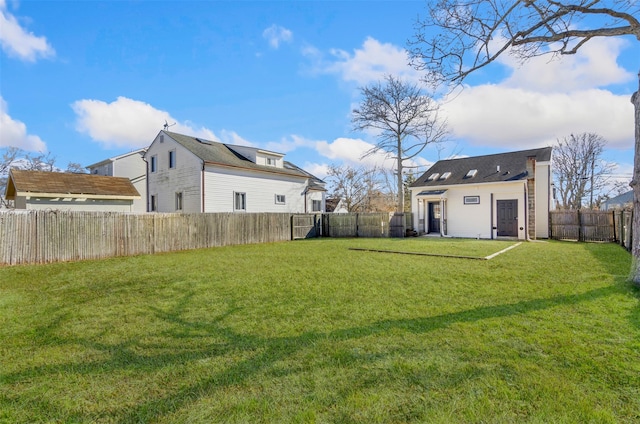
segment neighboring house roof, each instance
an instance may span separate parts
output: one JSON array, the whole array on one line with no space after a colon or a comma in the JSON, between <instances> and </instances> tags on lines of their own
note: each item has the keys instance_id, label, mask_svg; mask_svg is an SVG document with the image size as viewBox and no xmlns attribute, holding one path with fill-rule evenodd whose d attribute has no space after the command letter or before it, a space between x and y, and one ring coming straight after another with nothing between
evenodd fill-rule
<instances>
[{"instance_id":1,"label":"neighboring house roof","mask_svg":"<svg viewBox=\"0 0 640 424\"><path fill-rule=\"evenodd\" d=\"M613 208L618 207L622 207L627 204L633 204L633 190L631 190L618 196L612 198L604 202L605 209Z\"/></svg>"},{"instance_id":2,"label":"neighboring house roof","mask_svg":"<svg viewBox=\"0 0 640 424\"><path fill-rule=\"evenodd\" d=\"M289 162L284 161L284 167L276 167L264 165L260 165L255 163L233 149L234 146L204 139L184 135L166 131L162 131L182 146L191 152L204 162L208 164L245 169L277 174L283 174L296 177L309 178L318 182L322 183L324 182ZM256 148L255 150L262 152L265 150ZM242 146L243 150L248 147Z\"/></svg>"},{"instance_id":3,"label":"neighboring house roof","mask_svg":"<svg viewBox=\"0 0 640 424\"><path fill-rule=\"evenodd\" d=\"M336 208L340 202L342 200L339 198L327 198L325 201L325 211L328 212L333 212Z\"/></svg>"},{"instance_id":4,"label":"neighboring house roof","mask_svg":"<svg viewBox=\"0 0 640 424\"><path fill-rule=\"evenodd\" d=\"M89 165L88 165L84 168L88 168L88 169L106 164L112 162L114 162L118 160L134 154L138 154L142 155L143 154L147 151L147 147L139 149L121 155L108 158L96 163Z\"/></svg>"},{"instance_id":5,"label":"neighboring house roof","mask_svg":"<svg viewBox=\"0 0 640 424\"><path fill-rule=\"evenodd\" d=\"M411 187L445 186L450 185L488 183L522 180L527 178L527 159L534 156L537 162L546 162L551 160L552 147L543 148L489 155L438 161L412 184Z\"/></svg>"},{"instance_id":6,"label":"neighboring house roof","mask_svg":"<svg viewBox=\"0 0 640 424\"><path fill-rule=\"evenodd\" d=\"M6 198L13 201L16 196L66 197L79 197L113 199L131 199L140 198L139 194L128 178L121 177L101 176L96 175L54 172L48 172L11 169L9 175L9 179L6 190Z\"/></svg>"}]
</instances>

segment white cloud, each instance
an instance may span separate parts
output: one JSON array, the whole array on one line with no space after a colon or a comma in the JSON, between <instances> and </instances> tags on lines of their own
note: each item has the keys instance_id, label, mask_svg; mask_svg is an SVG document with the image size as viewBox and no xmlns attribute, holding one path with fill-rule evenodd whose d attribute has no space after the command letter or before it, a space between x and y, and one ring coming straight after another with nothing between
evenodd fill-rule
<instances>
[{"instance_id":1,"label":"white cloud","mask_svg":"<svg viewBox=\"0 0 640 424\"><path fill-rule=\"evenodd\" d=\"M88 134L92 139L109 147L117 147L136 148L148 146L156 134L162 129L165 122L171 124L177 121L176 125L170 127L168 130L217 141L218 139L212 131L204 127L196 128L189 122L180 123L170 116L169 112L157 109L146 103L124 97L118 97L116 101L109 103L98 100L84 99L75 102L71 105L77 116L76 129L80 132Z\"/></svg>"},{"instance_id":2,"label":"white cloud","mask_svg":"<svg viewBox=\"0 0 640 424\"><path fill-rule=\"evenodd\" d=\"M45 152L47 149L45 144L38 136L29 134L28 135L26 126L23 122L12 119L8 112L7 104L1 96L0 98L0 148L5 147L16 147L25 150L30 151Z\"/></svg>"},{"instance_id":3,"label":"white cloud","mask_svg":"<svg viewBox=\"0 0 640 424\"><path fill-rule=\"evenodd\" d=\"M379 152L363 157L366 153L375 146L361 139L343 138L338 138L330 143L323 141L317 142L315 147L318 152L329 159L336 161L345 162L352 165L374 167L392 168L395 162L387 156L384 152Z\"/></svg>"},{"instance_id":4,"label":"white cloud","mask_svg":"<svg viewBox=\"0 0 640 424\"><path fill-rule=\"evenodd\" d=\"M242 137L234 131L228 130L222 130L220 133L220 141L224 143L229 144L241 146L247 146L251 147L255 144L247 140Z\"/></svg>"},{"instance_id":5,"label":"white cloud","mask_svg":"<svg viewBox=\"0 0 640 424\"><path fill-rule=\"evenodd\" d=\"M629 94L616 94L602 87L628 82L634 75L617 64L617 58L625 44L620 40L593 40L575 55L551 61L549 56L535 57L521 66L511 57L501 58L501 64L508 67L508 76L498 83L468 86L443 101L443 112L455 137L477 145L516 149L552 145L559 138L572 133L593 132L600 134L607 140L609 148L626 149L633 147L634 116Z\"/></svg>"},{"instance_id":6,"label":"white cloud","mask_svg":"<svg viewBox=\"0 0 640 424\"><path fill-rule=\"evenodd\" d=\"M0 3L0 45L7 55L16 57L22 60L33 62L40 57L50 57L55 55L55 51L52 46L48 43L45 37L37 36L23 28L15 17L6 10L6 2L3 0Z\"/></svg>"},{"instance_id":7,"label":"white cloud","mask_svg":"<svg viewBox=\"0 0 640 424\"><path fill-rule=\"evenodd\" d=\"M407 64L409 60L405 49L389 43L383 43L369 36L360 48L354 50L353 54L340 49L331 49L330 54L330 59L325 59L318 50L310 46L305 47L303 54L314 62L314 72L336 74L344 80L362 85L381 80L386 73L414 82L418 82L421 75Z\"/></svg>"},{"instance_id":8,"label":"white cloud","mask_svg":"<svg viewBox=\"0 0 640 424\"><path fill-rule=\"evenodd\" d=\"M530 148L552 144L558 138L575 132L595 132L608 139L608 147L621 148L628 148L633 130L633 109L628 96L615 95L608 91L595 89L564 93L542 93L525 89L511 88L498 85L482 85L465 88L453 101L444 104L443 111L455 136L478 145Z\"/></svg>"},{"instance_id":9,"label":"white cloud","mask_svg":"<svg viewBox=\"0 0 640 424\"><path fill-rule=\"evenodd\" d=\"M532 90L543 92L567 91L600 87L627 82L634 79L635 75L621 67L617 62L617 58L624 47L628 45L627 41L613 37L594 39L582 47L578 54L555 57L547 55L533 57L521 66L516 59L509 55L500 56L499 62L515 71L505 80L503 84L510 87L521 87L525 86Z\"/></svg>"},{"instance_id":10,"label":"white cloud","mask_svg":"<svg viewBox=\"0 0 640 424\"><path fill-rule=\"evenodd\" d=\"M293 38L293 34L290 30L280 26L274 24L264 30L262 36L267 39L270 46L277 50L282 42L291 42Z\"/></svg>"},{"instance_id":11,"label":"white cloud","mask_svg":"<svg viewBox=\"0 0 640 424\"><path fill-rule=\"evenodd\" d=\"M329 170L329 164L311 163L305 163L303 167L304 170L321 179L323 179L327 177Z\"/></svg>"},{"instance_id":12,"label":"white cloud","mask_svg":"<svg viewBox=\"0 0 640 424\"><path fill-rule=\"evenodd\" d=\"M271 142L267 143L266 148L272 151L283 153L287 153L294 150L298 148L313 148L318 142L294 134L287 137L289 138L284 137L278 142Z\"/></svg>"}]
</instances>

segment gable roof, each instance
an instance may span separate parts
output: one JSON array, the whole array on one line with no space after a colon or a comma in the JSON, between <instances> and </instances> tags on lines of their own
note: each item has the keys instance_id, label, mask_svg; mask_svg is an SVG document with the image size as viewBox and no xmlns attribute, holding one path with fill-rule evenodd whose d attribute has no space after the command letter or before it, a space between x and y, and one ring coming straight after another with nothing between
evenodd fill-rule
<instances>
[{"instance_id":1,"label":"gable roof","mask_svg":"<svg viewBox=\"0 0 640 424\"><path fill-rule=\"evenodd\" d=\"M85 168L89 169L92 168L105 164L113 162L135 154L143 155L147 151L147 147L146 147L135 150L116 156L105 159L99 162L94 163L90 165L87 165Z\"/></svg>"},{"instance_id":2,"label":"gable roof","mask_svg":"<svg viewBox=\"0 0 640 424\"><path fill-rule=\"evenodd\" d=\"M438 161L413 183L411 187L445 186L450 185L487 183L496 182L515 181L527 178L527 158L533 157L539 162L547 162L551 160L552 147L543 148L496 154Z\"/></svg>"},{"instance_id":3,"label":"gable roof","mask_svg":"<svg viewBox=\"0 0 640 424\"><path fill-rule=\"evenodd\" d=\"M631 190L627 192L607 200L603 203L608 207L610 207L621 206L629 203L633 203L633 190Z\"/></svg>"},{"instance_id":4,"label":"gable roof","mask_svg":"<svg viewBox=\"0 0 640 424\"><path fill-rule=\"evenodd\" d=\"M251 170L276 174L282 174L296 177L309 178L318 182L323 183L323 181L287 161L282 168L257 164L233 149L233 145L221 143L209 140L184 135L167 131L161 131L207 164L247 169ZM264 149L250 148L263 153ZM242 150L249 147L241 146Z\"/></svg>"},{"instance_id":5,"label":"gable roof","mask_svg":"<svg viewBox=\"0 0 640 424\"><path fill-rule=\"evenodd\" d=\"M129 199L140 198L140 195L128 178L69 173L35 171L15 169L10 169L9 178L6 190L6 199L13 200L17 196L64 197L106 198L115 199Z\"/></svg>"}]
</instances>

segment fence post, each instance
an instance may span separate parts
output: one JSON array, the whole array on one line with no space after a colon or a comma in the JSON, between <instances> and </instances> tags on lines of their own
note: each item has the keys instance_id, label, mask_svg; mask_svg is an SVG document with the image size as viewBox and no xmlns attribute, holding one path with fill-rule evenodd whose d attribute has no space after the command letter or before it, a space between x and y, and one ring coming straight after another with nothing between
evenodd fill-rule
<instances>
[{"instance_id":1,"label":"fence post","mask_svg":"<svg viewBox=\"0 0 640 424\"><path fill-rule=\"evenodd\" d=\"M584 241L583 238L582 221L581 216L581 212L579 208L577 211L578 235L578 240L579 242Z\"/></svg>"}]
</instances>

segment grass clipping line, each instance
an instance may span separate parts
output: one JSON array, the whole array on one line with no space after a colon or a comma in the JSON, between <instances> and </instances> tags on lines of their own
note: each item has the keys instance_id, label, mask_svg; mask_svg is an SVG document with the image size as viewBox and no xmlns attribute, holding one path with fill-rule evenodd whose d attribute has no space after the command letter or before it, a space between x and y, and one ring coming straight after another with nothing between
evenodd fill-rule
<instances>
[{"instance_id":1,"label":"grass clipping line","mask_svg":"<svg viewBox=\"0 0 640 424\"><path fill-rule=\"evenodd\" d=\"M360 251L364 251L384 253L389 253L409 255L426 256L440 257L455 258L465 259L480 260L489 260L518 246L522 244L522 241L517 243L499 251L490 255L483 257L470 256L458 255L442 254L432 253L414 252L410 252L387 250L376 249L358 248L349 248L349 250Z\"/></svg>"}]
</instances>

